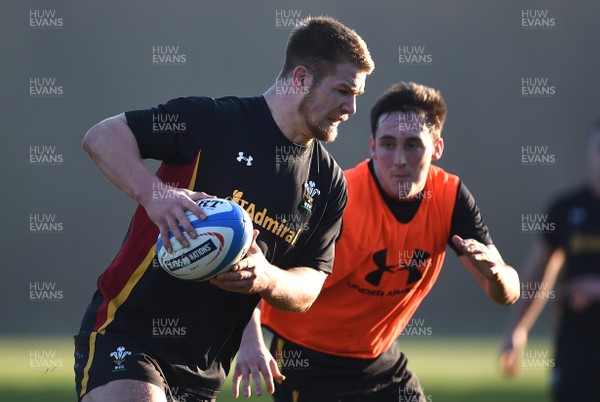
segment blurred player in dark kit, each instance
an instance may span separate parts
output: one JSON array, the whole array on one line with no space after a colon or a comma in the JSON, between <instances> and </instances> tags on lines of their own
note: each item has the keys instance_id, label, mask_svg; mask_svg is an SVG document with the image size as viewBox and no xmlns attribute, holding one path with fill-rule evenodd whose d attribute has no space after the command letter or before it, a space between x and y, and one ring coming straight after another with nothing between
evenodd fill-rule
<instances>
[{"instance_id":1,"label":"blurred player in dark kit","mask_svg":"<svg viewBox=\"0 0 600 402\"><path fill-rule=\"evenodd\" d=\"M600 401L600 266L600 119L592 126L587 143L586 156L588 179L586 184L556 199L550 206L547 221L554 224L554 228L540 235L533 244L525 264L523 289L521 301L514 306L509 322L500 361L503 371L508 375L515 375L523 363L521 357L527 343L528 334L548 300L556 298L558 304L555 346L555 358L552 365L552 393L555 402L581 402Z\"/></svg>"},{"instance_id":2,"label":"blurred player in dark kit","mask_svg":"<svg viewBox=\"0 0 600 402\"><path fill-rule=\"evenodd\" d=\"M519 296L519 282L517 272L505 263L492 241L474 198L459 178L432 164L442 156L444 144L441 134L446 115L445 101L437 90L414 83L401 83L392 86L376 103L371 110L370 158L345 171L348 187L348 205L343 217L341 237L337 243L333 274L329 275L321 293L309 311L299 315L274 309L263 303L245 331L234 372L234 396L241 382L246 395L250 393L250 376L260 394L260 372L265 378L270 392L275 389L274 399L279 402L362 402L377 401L422 402L427 400L417 378L407 367L407 361L396 340L436 281L444 260L446 245L451 247L491 300L501 304L512 304ZM269 352L265 347L258 319L275 334Z\"/></svg>"},{"instance_id":3,"label":"blurred player in dark kit","mask_svg":"<svg viewBox=\"0 0 600 402\"><path fill-rule=\"evenodd\" d=\"M344 174L320 142L334 141L339 124L355 113L356 96L364 92L365 80L374 68L367 46L355 32L332 18L308 18L293 31L287 45L285 63L276 84L261 96L245 98L231 97L218 98L198 97L178 98L152 109L127 112L100 122L88 131L83 146L99 169L115 186L139 203L120 252L98 280L98 288L82 321L80 332L75 337L75 372L78 397L84 401L213 401L223 384L248 320L261 298L279 309L302 312L311 306L333 265L334 248L347 198ZM245 258L209 282L194 282L177 279L157 267L155 244L159 231L164 241L171 230L180 244L188 245L180 230L196 236L185 214L188 210L203 219L203 212L195 202L210 195L231 199L247 210L259 232ZM156 336L155 326L165 322L186 330L177 337ZM276 159L278 148L293 147L301 157L289 164ZM163 161L155 175L143 164L144 157ZM293 230L281 216L297 215L302 228ZM154 189L161 189L158 198Z\"/></svg>"}]
</instances>

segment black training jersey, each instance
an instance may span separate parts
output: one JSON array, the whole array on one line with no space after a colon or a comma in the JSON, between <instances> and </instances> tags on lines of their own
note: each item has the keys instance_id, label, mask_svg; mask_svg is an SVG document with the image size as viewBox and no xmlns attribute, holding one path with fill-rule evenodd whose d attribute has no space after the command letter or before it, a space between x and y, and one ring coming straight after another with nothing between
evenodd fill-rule
<instances>
[{"instance_id":1,"label":"black training jersey","mask_svg":"<svg viewBox=\"0 0 600 402\"><path fill-rule=\"evenodd\" d=\"M128 123L137 140L142 157L163 160L157 174L164 184L152 190L157 201L168 196L167 186L186 188L233 200L248 212L259 231L258 244L270 262L283 269L302 265L330 273L334 256L334 243L339 233L341 218L346 202L346 184L341 169L317 140L305 147L292 144L279 130L263 97L245 98L227 97L218 99L191 97L172 100L155 108L125 113ZM139 340L159 362L167 377L176 377L180 390L198 393L213 399L223 383L239 344L243 330L260 296L227 292L205 282L197 283L174 278L160 268L155 257L158 230L140 205L136 211L120 252L98 281L98 288L84 318L81 330L99 334L123 332Z\"/></svg>"},{"instance_id":2,"label":"black training jersey","mask_svg":"<svg viewBox=\"0 0 600 402\"><path fill-rule=\"evenodd\" d=\"M571 280L583 275L589 275L600 276L600 200L593 195L589 188L585 187L570 193L554 202L551 207L547 217L548 229L543 236L552 249L563 248L566 254L566 259L558 279L556 287L558 297L562 294L561 290ZM600 302L595 302L581 311L574 311L563 297L559 301L558 320L560 333L564 335L585 336L598 338L600 334Z\"/></svg>"}]
</instances>

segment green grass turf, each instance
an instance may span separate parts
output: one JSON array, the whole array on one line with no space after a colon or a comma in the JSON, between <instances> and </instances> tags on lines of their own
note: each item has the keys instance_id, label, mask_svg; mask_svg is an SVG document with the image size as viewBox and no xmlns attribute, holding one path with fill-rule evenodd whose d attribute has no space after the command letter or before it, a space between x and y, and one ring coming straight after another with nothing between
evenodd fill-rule
<instances>
[{"instance_id":1,"label":"green grass turf","mask_svg":"<svg viewBox=\"0 0 600 402\"><path fill-rule=\"evenodd\" d=\"M518 378L507 380L500 375L497 362L499 338L444 338L436 336L428 338L406 337L401 340L401 348L409 358L409 368L417 374L424 388L429 402L493 402L520 401L535 402L550 401L548 389L550 369L541 367L523 367ZM63 402L76 400L73 383L73 370L72 343L69 337L59 338L0 338L0 401L38 402ZM527 350L544 353L551 350L547 340L531 340ZM231 383L229 379L217 400L221 402L235 401L231 395ZM248 399L270 401L269 397L262 396ZM548 362L539 358L536 362L543 365Z\"/></svg>"}]
</instances>

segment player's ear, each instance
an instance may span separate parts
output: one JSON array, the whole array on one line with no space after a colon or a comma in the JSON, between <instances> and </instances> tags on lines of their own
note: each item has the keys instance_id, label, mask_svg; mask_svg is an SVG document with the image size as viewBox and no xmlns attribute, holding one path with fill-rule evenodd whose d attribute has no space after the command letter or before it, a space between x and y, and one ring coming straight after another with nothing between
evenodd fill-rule
<instances>
[{"instance_id":1,"label":"player's ear","mask_svg":"<svg viewBox=\"0 0 600 402\"><path fill-rule=\"evenodd\" d=\"M292 80L291 84L295 87L300 88L304 87L307 88L311 88L314 78L307 66L301 65L297 65L294 69L291 76ZM303 92L296 92L299 93L305 93Z\"/></svg>"},{"instance_id":2,"label":"player's ear","mask_svg":"<svg viewBox=\"0 0 600 402\"><path fill-rule=\"evenodd\" d=\"M372 159L376 159L375 144L375 140L373 135L372 134L369 138L369 145L370 155Z\"/></svg>"},{"instance_id":3,"label":"player's ear","mask_svg":"<svg viewBox=\"0 0 600 402\"><path fill-rule=\"evenodd\" d=\"M444 142L442 138L440 137L435 141L434 146L434 151L432 155L432 160L436 161L440 159L443 153L444 147Z\"/></svg>"}]
</instances>

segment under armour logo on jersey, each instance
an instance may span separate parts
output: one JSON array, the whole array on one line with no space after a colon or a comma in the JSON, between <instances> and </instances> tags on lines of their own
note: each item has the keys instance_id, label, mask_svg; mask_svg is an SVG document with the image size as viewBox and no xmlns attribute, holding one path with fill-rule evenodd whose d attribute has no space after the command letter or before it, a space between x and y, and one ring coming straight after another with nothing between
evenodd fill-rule
<instances>
[{"instance_id":1,"label":"under armour logo on jersey","mask_svg":"<svg viewBox=\"0 0 600 402\"><path fill-rule=\"evenodd\" d=\"M252 166L253 157L250 155L247 157L244 156L244 152L238 152L238 155L240 155L236 158L238 162L245 161L246 161L246 166Z\"/></svg>"},{"instance_id":2,"label":"under armour logo on jersey","mask_svg":"<svg viewBox=\"0 0 600 402\"><path fill-rule=\"evenodd\" d=\"M387 248L374 253L372 257L373 261L377 267L377 269L369 273L365 276L365 280L375 286L379 286L381 280L385 272L394 273L393 269L397 266L395 265L388 266L386 263L387 257Z\"/></svg>"},{"instance_id":3,"label":"under armour logo on jersey","mask_svg":"<svg viewBox=\"0 0 600 402\"><path fill-rule=\"evenodd\" d=\"M421 280L423 273L419 268L425 269L429 267L430 262L428 261L431 256L428 252L417 249L409 252L405 251L399 254L400 259L398 265L387 265L387 248L373 253L372 260L378 268L364 276L366 281L375 286L379 286L384 273L393 273L403 271L408 271L408 276L406 285L410 285Z\"/></svg>"}]
</instances>

